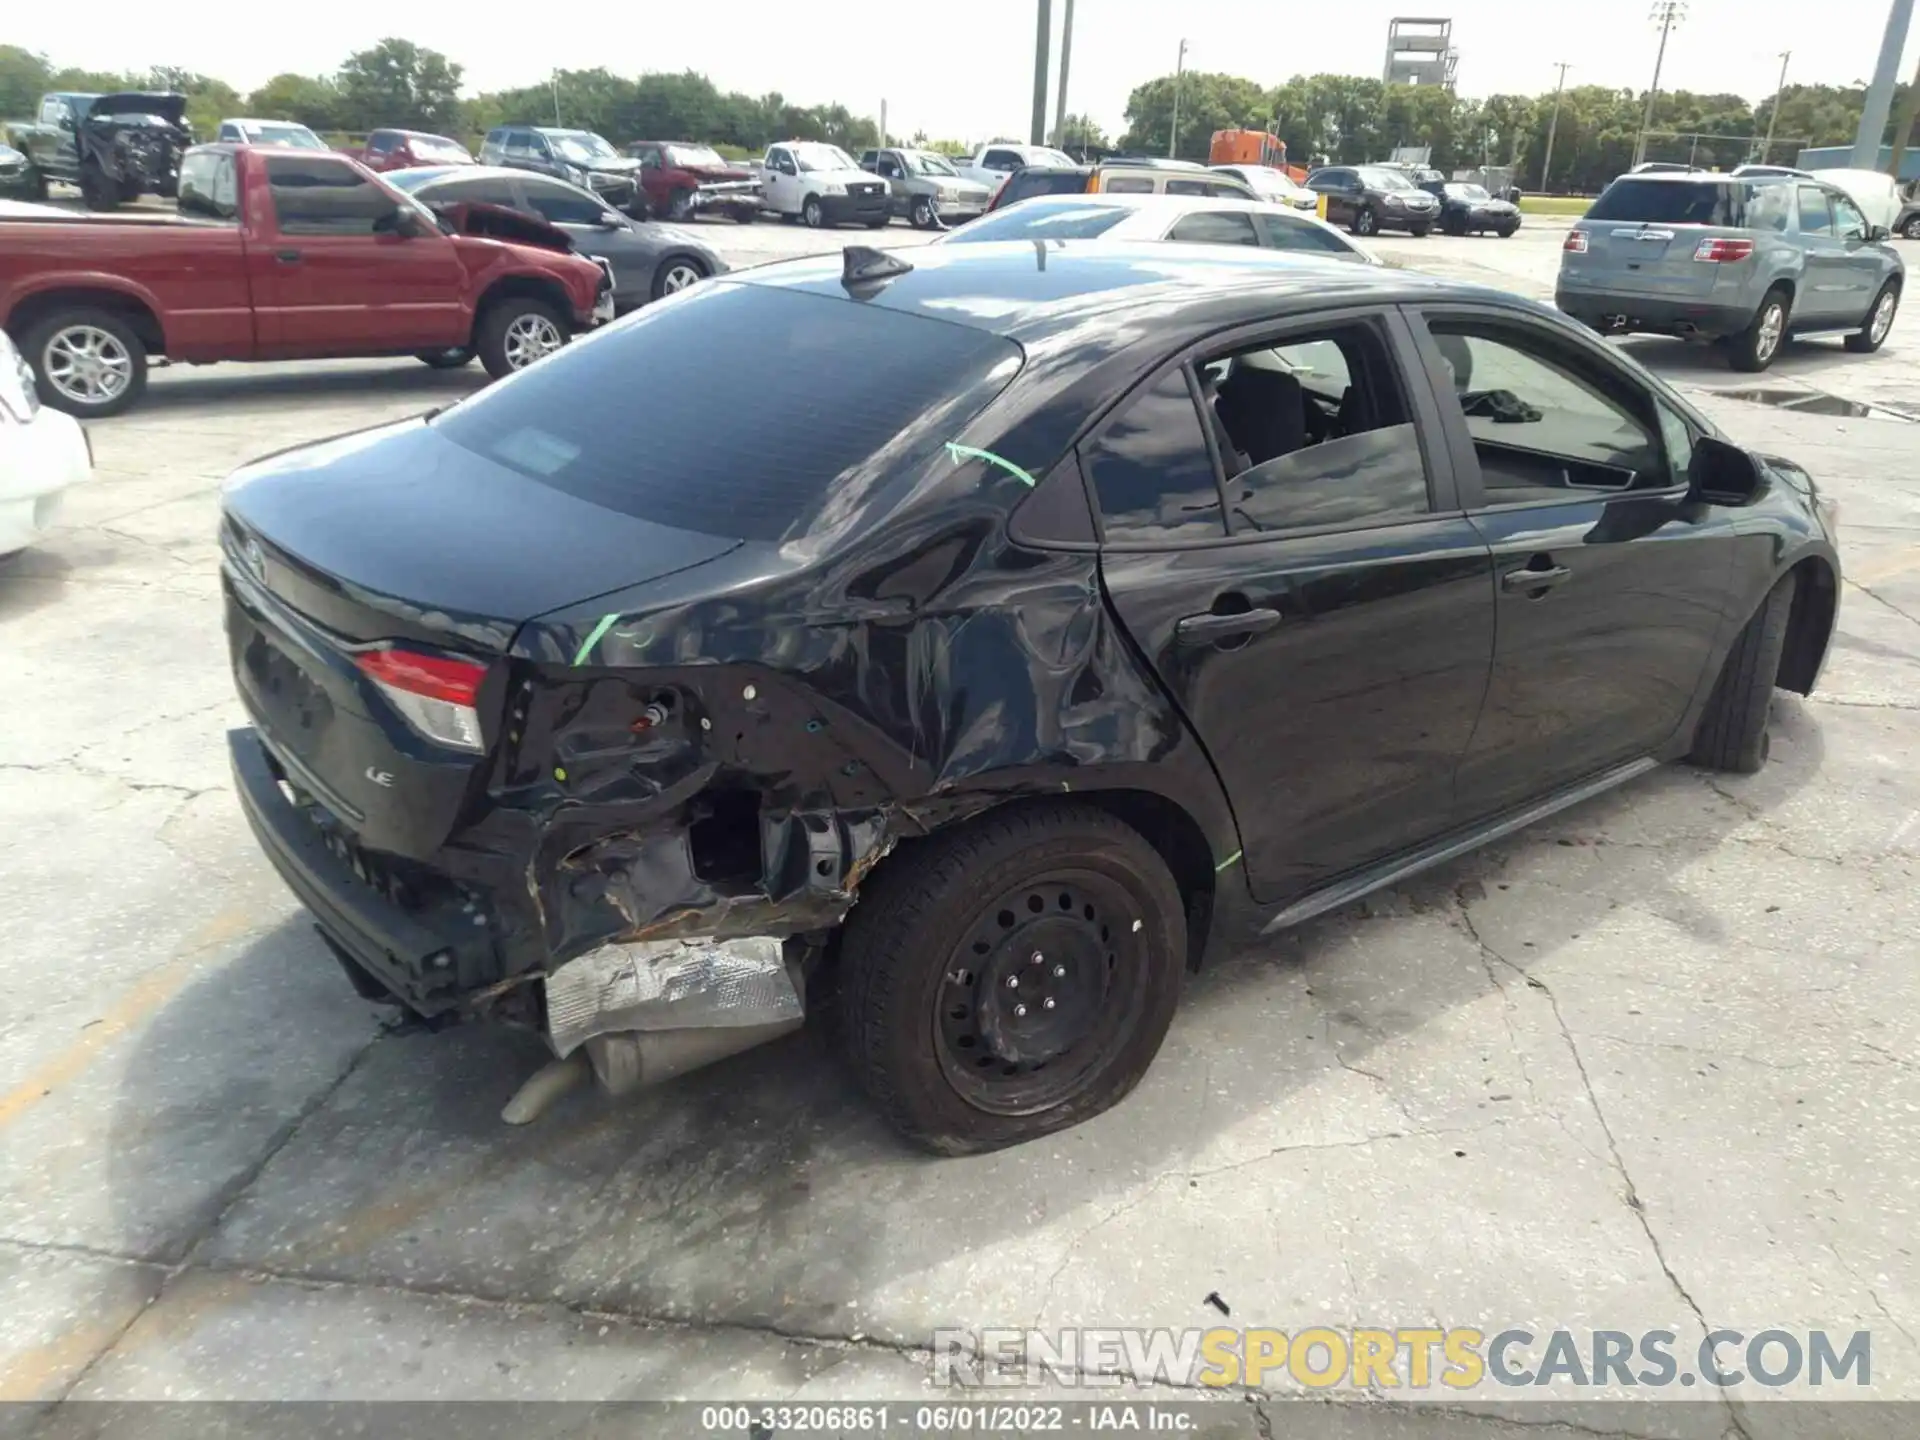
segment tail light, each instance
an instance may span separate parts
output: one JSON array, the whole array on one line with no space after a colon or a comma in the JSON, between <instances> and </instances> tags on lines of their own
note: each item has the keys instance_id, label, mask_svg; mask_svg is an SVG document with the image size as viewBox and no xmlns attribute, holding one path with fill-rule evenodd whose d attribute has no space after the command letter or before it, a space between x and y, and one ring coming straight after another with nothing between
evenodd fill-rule
<instances>
[{"instance_id":1,"label":"tail light","mask_svg":"<svg viewBox=\"0 0 1920 1440\"><path fill-rule=\"evenodd\" d=\"M1572 229L1568 233L1563 245L1563 252L1579 254L1588 253L1589 243L1587 233L1577 229Z\"/></svg>"},{"instance_id":2,"label":"tail light","mask_svg":"<svg viewBox=\"0 0 1920 1440\"><path fill-rule=\"evenodd\" d=\"M484 746L476 703L479 689L487 674L486 666L473 662L391 647L356 654L354 664L367 675L412 728L428 739L451 748L483 754Z\"/></svg>"},{"instance_id":3,"label":"tail light","mask_svg":"<svg viewBox=\"0 0 1920 1440\"><path fill-rule=\"evenodd\" d=\"M1703 239L1697 247L1694 256L1695 261L1715 263L1736 262L1751 258L1755 245L1750 239Z\"/></svg>"}]
</instances>

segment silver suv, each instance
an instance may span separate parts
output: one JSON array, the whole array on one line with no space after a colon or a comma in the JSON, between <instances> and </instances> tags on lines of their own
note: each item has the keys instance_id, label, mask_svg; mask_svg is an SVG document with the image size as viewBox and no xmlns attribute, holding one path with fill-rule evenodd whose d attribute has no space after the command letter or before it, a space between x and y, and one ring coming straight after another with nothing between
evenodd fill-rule
<instances>
[{"instance_id":1,"label":"silver suv","mask_svg":"<svg viewBox=\"0 0 1920 1440\"><path fill-rule=\"evenodd\" d=\"M1848 350L1867 354L1879 349L1892 326L1904 281L1904 263L1887 243L1889 231L1868 221L1850 197L1814 178L1740 177L1695 172L1686 174L1631 174L1614 180L1565 240L1555 300L1562 311L1604 333L1654 333L1721 342L1734 369L1760 372L1772 363L1787 337L1814 333L1845 333Z\"/></svg>"}]
</instances>

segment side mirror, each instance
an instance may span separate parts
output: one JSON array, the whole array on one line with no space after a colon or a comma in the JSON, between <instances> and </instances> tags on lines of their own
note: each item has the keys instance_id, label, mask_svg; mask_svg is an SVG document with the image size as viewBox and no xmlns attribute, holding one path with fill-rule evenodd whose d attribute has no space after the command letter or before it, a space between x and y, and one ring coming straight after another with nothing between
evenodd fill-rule
<instances>
[{"instance_id":1,"label":"side mirror","mask_svg":"<svg viewBox=\"0 0 1920 1440\"><path fill-rule=\"evenodd\" d=\"M1876 224L1869 227L1867 234L1867 241L1874 243L1884 242L1891 239L1891 232L1888 227Z\"/></svg>"},{"instance_id":2,"label":"side mirror","mask_svg":"<svg viewBox=\"0 0 1920 1440\"><path fill-rule=\"evenodd\" d=\"M372 228L375 234L393 234L401 238L414 238L419 232L419 221L416 212L409 208L398 206L375 219Z\"/></svg>"},{"instance_id":3,"label":"side mirror","mask_svg":"<svg viewBox=\"0 0 1920 1440\"><path fill-rule=\"evenodd\" d=\"M622 217L611 211L605 211L597 223L597 228L604 230L617 230L625 228L626 223Z\"/></svg>"},{"instance_id":4,"label":"side mirror","mask_svg":"<svg viewBox=\"0 0 1920 1440\"><path fill-rule=\"evenodd\" d=\"M1695 441L1689 472L1690 498L1713 504L1735 506L1751 504L1759 497L1765 482L1759 462L1751 452L1710 436L1703 436Z\"/></svg>"}]
</instances>

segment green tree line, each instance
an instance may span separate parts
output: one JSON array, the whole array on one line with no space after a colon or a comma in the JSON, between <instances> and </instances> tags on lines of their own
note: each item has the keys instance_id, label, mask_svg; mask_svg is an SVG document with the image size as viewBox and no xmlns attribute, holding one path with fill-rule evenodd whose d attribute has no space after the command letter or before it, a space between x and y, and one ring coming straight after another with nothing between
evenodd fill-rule
<instances>
[{"instance_id":1,"label":"green tree line","mask_svg":"<svg viewBox=\"0 0 1920 1440\"><path fill-rule=\"evenodd\" d=\"M1234 126L1270 130L1287 142L1290 160L1303 165L1319 155L1346 164L1384 159L1397 146L1431 146L1434 165L1448 171L1486 164L1515 165L1522 185L1534 191L1593 193L1630 166L1645 107L1645 92L1596 86L1572 86L1560 96L1549 175L1541 174L1555 102L1552 93L1467 99L1435 86L1388 85L1375 78L1335 75L1297 76L1275 88L1225 73L1189 72L1180 78L1178 156L1205 161L1212 132ZM1646 157L1728 168L1759 157L1776 103L1780 109L1771 161L1790 164L1801 145L1852 144L1864 104L1864 88L1794 85L1756 105L1737 95L1669 91L1657 96L1652 129L1680 135L1650 139ZM1175 76L1168 74L1136 87L1129 98L1120 148L1166 154L1171 134ZM1906 96L1896 96L1895 115Z\"/></svg>"},{"instance_id":2,"label":"green tree line","mask_svg":"<svg viewBox=\"0 0 1920 1440\"><path fill-rule=\"evenodd\" d=\"M136 75L54 67L46 56L0 44L0 121L29 116L45 90L171 89L187 94L189 119L204 136L223 118L238 114L295 120L324 132L359 134L383 125L422 129L472 140L501 122L528 121L593 129L620 143L639 138L691 139L751 152L788 138L820 139L857 149L878 143L875 120L839 104L800 106L776 92L757 96L721 89L695 71L623 77L603 68L561 71L531 86L463 97L463 66L432 49L390 37L319 76L284 72L246 95L218 78L167 65ZM1490 163L1514 165L1529 190L1592 194L1631 163L1645 94L1599 86L1572 86L1560 98L1550 174L1542 175L1554 96L1505 94L1470 100L1437 87L1389 86L1374 78L1337 75L1297 76L1274 89L1236 75L1191 71L1180 78L1180 157L1205 160L1212 131L1239 126L1271 129L1285 140L1296 164L1321 156L1342 164L1382 159L1397 145L1430 145L1434 164L1448 170ZM1772 160L1789 162L1799 144L1850 144L1865 100L1862 88L1795 85L1755 106L1740 96L1673 91L1658 96L1653 129L1733 137L1719 140L1654 139L1647 155L1726 167L1757 156L1777 102L1780 111ZM1166 154L1171 131L1175 77L1167 74L1136 87L1129 98L1120 149ZM1108 138L1085 116L1070 116L1061 141L1104 150ZM964 147L919 134L911 142L953 151Z\"/></svg>"}]
</instances>

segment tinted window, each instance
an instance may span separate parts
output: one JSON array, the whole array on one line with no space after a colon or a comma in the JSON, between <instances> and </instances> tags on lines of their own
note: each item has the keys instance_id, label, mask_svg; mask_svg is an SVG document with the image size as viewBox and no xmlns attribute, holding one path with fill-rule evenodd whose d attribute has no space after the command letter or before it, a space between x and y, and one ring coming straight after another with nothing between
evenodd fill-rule
<instances>
[{"instance_id":1,"label":"tinted window","mask_svg":"<svg viewBox=\"0 0 1920 1440\"><path fill-rule=\"evenodd\" d=\"M1212 408L1220 426L1230 523L1235 533L1377 522L1418 517L1430 510L1425 463L1399 381L1381 337L1369 326L1353 325L1217 358L1204 368Z\"/></svg>"},{"instance_id":2,"label":"tinted window","mask_svg":"<svg viewBox=\"0 0 1920 1440\"><path fill-rule=\"evenodd\" d=\"M982 161L982 168L1002 170L1011 170L1019 168L1023 163L1019 155L1011 151L1000 149L989 149L985 154Z\"/></svg>"},{"instance_id":3,"label":"tinted window","mask_svg":"<svg viewBox=\"0 0 1920 1440\"><path fill-rule=\"evenodd\" d=\"M1084 456L1099 502L1107 540L1142 542L1203 539L1224 534L1215 472L1184 372L1177 369L1131 400Z\"/></svg>"},{"instance_id":4,"label":"tinted window","mask_svg":"<svg viewBox=\"0 0 1920 1440\"><path fill-rule=\"evenodd\" d=\"M1256 246L1260 244L1251 215L1245 211L1195 212L1181 218L1168 232L1167 239L1177 241Z\"/></svg>"},{"instance_id":5,"label":"tinted window","mask_svg":"<svg viewBox=\"0 0 1920 1440\"><path fill-rule=\"evenodd\" d=\"M1019 200L1047 195L1086 193L1087 178L1080 173L1038 170L1029 168L1012 175L1005 183L1000 202L1003 206Z\"/></svg>"},{"instance_id":6,"label":"tinted window","mask_svg":"<svg viewBox=\"0 0 1920 1440\"><path fill-rule=\"evenodd\" d=\"M1464 323L1436 322L1430 328L1450 371L1455 395L1472 435L1489 504L1566 499L1597 492L1664 488L1672 483L1663 442L1646 396L1637 407L1612 378L1602 379L1576 357L1559 354L1548 338Z\"/></svg>"},{"instance_id":7,"label":"tinted window","mask_svg":"<svg viewBox=\"0 0 1920 1440\"><path fill-rule=\"evenodd\" d=\"M279 229L285 234L373 234L375 220L395 210L395 202L384 190L340 160L277 153L267 158L267 171Z\"/></svg>"},{"instance_id":8,"label":"tinted window","mask_svg":"<svg viewBox=\"0 0 1920 1440\"><path fill-rule=\"evenodd\" d=\"M430 204L448 205L456 203L482 203L517 209L519 203L509 182L501 178L494 177L435 184L419 197Z\"/></svg>"},{"instance_id":9,"label":"tinted window","mask_svg":"<svg viewBox=\"0 0 1920 1440\"><path fill-rule=\"evenodd\" d=\"M716 283L577 342L535 368L473 395L432 422L447 439L535 480L604 507L680 528L757 541L778 541L830 504L838 486L891 479L928 463L1017 372L1021 353L1012 343L983 331L838 299L754 285Z\"/></svg>"},{"instance_id":10,"label":"tinted window","mask_svg":"<svg viewBox=\"0 0 1920 1440\"><path fill-rule=\"evenodd\" d=\"M1589 210L1586 219L1593 220L1732 227L1743 227L1746 189L1744 183L1728 181L1688 181L1625 177L1613 181Z\"/></svg>"},{"instance_id":11,"label":"tinted window","mask_svg":"<svg viewBox=\"0 0 1920 1440\"><path fill-rule=\"evenodd\" d=\"M1324 227L1283 215L1262 215L1260 219L1264 225L1270 246L1277 249L1315 252L1351 258L1357 253L1336 233Z\"/></svg>"},{"instance_id":12,"label":"tinted window","mask_svg":"<svg viewBox=\"0 0 1920 1440\"><path fill-rule=\"evenodd\" d=\"M1153 193L1154 183L1151 178L1144 176L1122 176L1107 177L1102 187L1108 193Z\"/></svg>"},{"instance_id":13,"label":"tinted window","mask_svg":"<svg viewBox=\"0 0 1920 1440\"><path fill-rule=\"evenodd\" d=\"M551 223L592 225L600 221L607 207L597 199L566 186L529 180L524 186L528 203L531 208Z\"/></svg>"},{"instance_id":14,"label":"tinted window","mask_svg":"<svg viewBox=\"0 0 1920 1440\"><path fill-rule=\"evenodd\" d=\"M1216 197L1226 192L1215 183L1178 179L1171 179L1165 182L1164 193L1174 195Z\"/></svg>"},{"instance_id":15,"label":"tinted window","mask_svg":"<svg viewBox=\"0 0 1920 1440\"><path fill-rule=\"evenodd\" d=\"M1119 206L1084 202L1043 200L1029 203L1016 209L1001 209L950 234L941 243L948 244L1017 239L1089 239L1104 234L1125 218L1129 211Z\"/></svg>"},{"instance_id":16,"label":"tinted window","mask_svg":"<svg viewBox=\"0 0 1920 1440\"><path fill-rule=\"evenodd\" d=\"M181 214L200 218L232 220L237 218L237 193L234 165L231 155L210 151L187 154L181 163L178 190L177 208Z\"/></svg>"}]
</instances>

